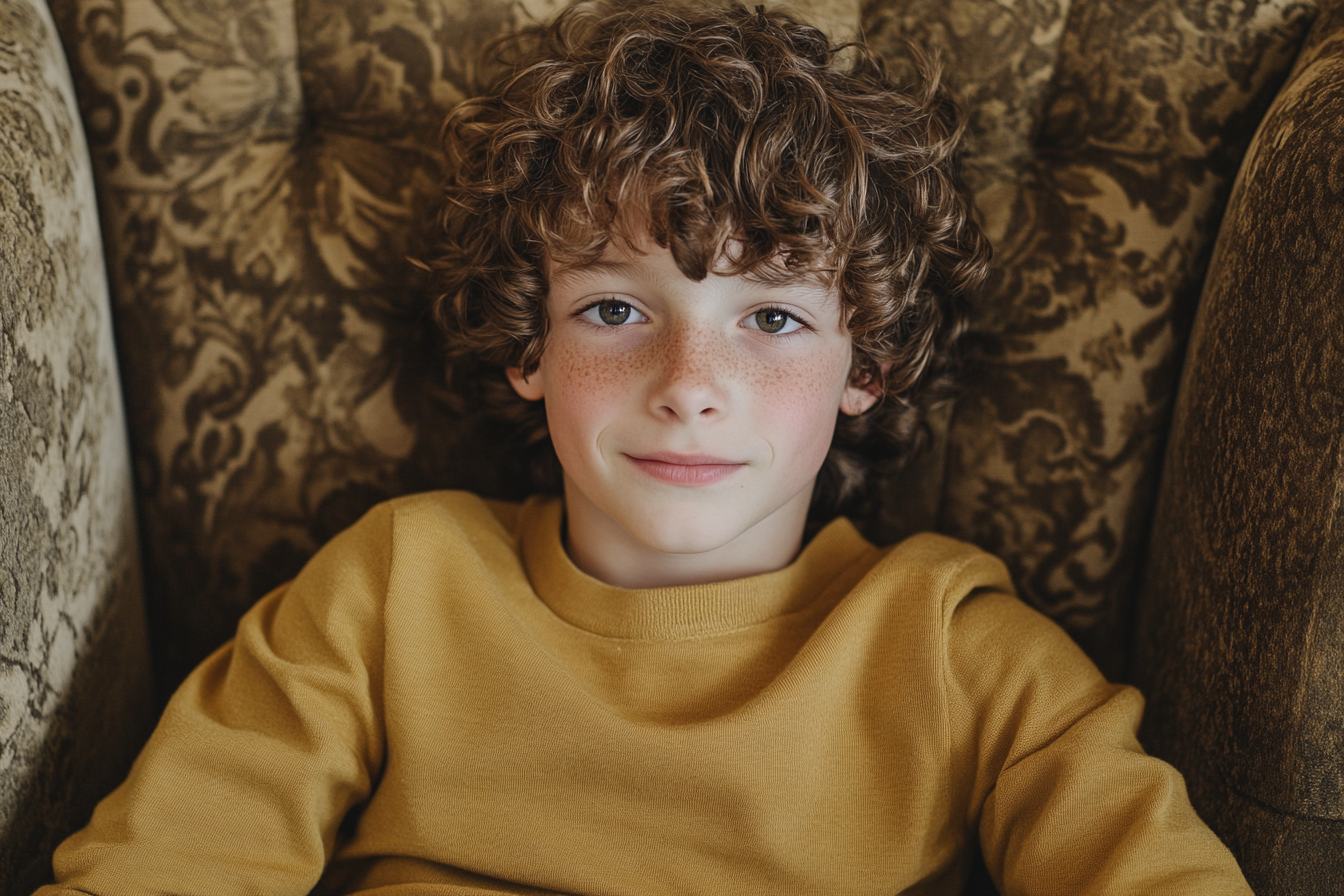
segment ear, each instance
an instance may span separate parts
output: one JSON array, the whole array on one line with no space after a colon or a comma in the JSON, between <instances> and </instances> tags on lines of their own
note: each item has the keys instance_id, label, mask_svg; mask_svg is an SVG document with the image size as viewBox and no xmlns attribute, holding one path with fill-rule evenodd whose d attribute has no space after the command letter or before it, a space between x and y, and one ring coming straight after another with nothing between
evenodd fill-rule
<instances>
[{"instance_id":1,"label":"ear","mask_svg":"<svg viewBox=\"0 0 1344 896\"><path fill-rule=\"evenodd\" d=\"M846 387L841 399L839 407L840 411L849 416L858 416L871 408L878 401L879 393L867 387L851 385Z\"/></svg>"},{"instance_id":2,"label":"ear","mask_svg":"<svg viewBox=\"0 0 1344 896\"><path fill-rule=\"evenodd\" d=\"M852 382L848 384L841 398L839 409L843 413L849 416L857 416L871 409L883 395L882 382L866 377L863 381L856 383ZM881 373L884 378L892 365L890 362L881 365Z\"/></svg>"},{"instance_id":3,"label":"ear","mask_svg":"<svg viewBox=\"0 0 1344 896\"><path fill-rule=\"evenodd\" d=\"M515 391L519 396L528 401L536 401L544 398L543 378L539 369L529 377L524 377L519 367L507 367L506 372L509 381Z\"/></svg>"}]
</instances>

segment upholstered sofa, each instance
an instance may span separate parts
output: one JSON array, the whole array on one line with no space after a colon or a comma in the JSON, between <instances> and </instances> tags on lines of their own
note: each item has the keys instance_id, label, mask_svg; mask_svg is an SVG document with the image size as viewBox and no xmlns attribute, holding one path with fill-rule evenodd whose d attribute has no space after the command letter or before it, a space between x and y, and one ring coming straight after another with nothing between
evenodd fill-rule
<instances>
[{"instance_id":1,"label":"upholstered sofa","mask_svg":"<svg viewBox=\"0 0 1344 896\"><path fill-rule=\"evenodd\" d=\"M441 168L435 137L441 115L468 90L475 48L505 27L553 13L542 0L0 0L0 881L23 894L50 874L50 852L125 774L164 697L197 661L228 637L241 611L376 501L406 491L447 486L518 498L519 478L488 425L447 411L426 313L427 285L409 259L423 251ZM857 8L838 0L809 7L836 35L859 31L896 61L905 37L936 47L972 116L965 168L997 251L996 272L971 339L965 392L934 419L927 449L879 483L877 509L860 527L880 543L929 527L978 543L1007 559L1023 597L1062 623L1110 676L1139 683L1149 697L1144 743L1184 771L1195 807L1238 856L1257 893L1344 893L1344 7L1331 0L873 0Z\"/></svg>"}]
</instances>

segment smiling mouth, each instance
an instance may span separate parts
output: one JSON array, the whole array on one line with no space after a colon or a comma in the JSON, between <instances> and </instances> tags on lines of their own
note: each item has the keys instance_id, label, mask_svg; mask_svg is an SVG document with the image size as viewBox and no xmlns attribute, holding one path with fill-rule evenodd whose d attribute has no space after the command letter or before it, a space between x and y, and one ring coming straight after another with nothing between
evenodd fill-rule
<instances>
[{"instance_id":1,"label":"smiling mouth","mask_svg":"<svg viewBox=\"0 0 1344 896\"><path fill-rule=\"evenodd\" d=\"M662 452L641 457L624 455L635 465L648 475L660 481L675 485L694 486L711 484L722 480L745 467L745 463L729 461L725 459L707 455L678 455Z\"/></svg>"}]
</instances>

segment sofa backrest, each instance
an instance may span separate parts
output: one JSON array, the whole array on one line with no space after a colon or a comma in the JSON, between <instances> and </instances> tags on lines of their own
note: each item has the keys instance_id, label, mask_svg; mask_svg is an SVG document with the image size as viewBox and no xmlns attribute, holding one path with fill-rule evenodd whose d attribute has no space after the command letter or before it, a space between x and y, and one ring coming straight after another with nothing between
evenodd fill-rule
<instances>
[{"instance_id":1,"label":"sofa backrest","mask_svg":"<svg viewBox=\"0 0 1344 896\"><path fill-rule=\"evenodd\" d=\"M972 116L968 170L996 248L998 273L974 336L965 391L953 408L943 443L891 486L885 506L895 529L932 527L979 544L1007 560L1022 596L1064 625L1111 677L1125 677L1135 593L1147 543L1162 454L1184 347L1216 229L1237 167L1260 119L1291 64L1316 9L1291 2L1216 4L1181 0L1002 3L980 0L880 0L865 9L865 32L884 47L907 35L942 49L946 66ZM919 513L909 518L908 495L927 495Z\"/></svg>"},{"instance_id":2,"label":"sofa backrest","mask_svg":"<svg viewBox=\"0 0 1344 896\"><path fill-rule=\"evenodd\" d=\"M55 0L53 6L71 58L99 177L146 540L147 586L161 679L169 686L230 633L237 616L264 591L293 574L315 547L384 496L432 486L464 487L501 497L520 497L520 482L497 459L488 430L448 416L435 398L442 377L427 337L427 287L406 258L423 250L440 173L436 134L442 115L464 94L478 46L505 28L552 13L554 3L328 0L190 5L163 0ZM1283 0L1219 12L1200 3L1003 4L992 0L886 0L864 6L858 23L868 39L897 59L904 34L937 48L973 115L967 169L999 251L1000 271L976 333L966 394L935 426L940 438L900 476L882 484L881 513L859 523L876 541L931 527L977 542L1007 559L1025 597L1062 622L1112 676L1123 672L1132 601L1182 349L1217 220L1241 152L1291 61L1314 8ZM814 10L833 23L852 15L844 4L817 3Z\"/></svg>"}]
</instances>

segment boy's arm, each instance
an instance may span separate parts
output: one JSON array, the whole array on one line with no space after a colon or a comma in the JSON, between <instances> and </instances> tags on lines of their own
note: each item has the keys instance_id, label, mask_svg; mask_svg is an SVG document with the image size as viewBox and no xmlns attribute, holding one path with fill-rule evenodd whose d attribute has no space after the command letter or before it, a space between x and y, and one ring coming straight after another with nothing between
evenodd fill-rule
<instances>
[{"instance_id":1,"label":"boy's arm","mask_svg":"<svg viewBox=\"0 0 1344 896\"><path fill-rule=\"evenodd\" d=\"M38 896L62 893L305 894L314 886L332 852L338 826L347 810L367 797L382 760L382 611L389 568L391 513L379 507L320 551L292 583L269 594L242 618L236 638L200 665L177 691L126 781L97 807L90 824L61 845L53 860L59 885L38 890Z\"/></svg>"},{"instance_id":2,"label":"boy's arm","mask_svg":"<svg viewBox=\"0 0 1344 896\"><path fill-rule=\"evenodd\" d=\"M1003 896L1019 894L1251 894L1233 856L1192 810L1181 775L1173 767L1144 753L1136 738L1144 700L1134 688L1108 684L1090 661L1060 628L1009 594L986 592L971 596L955 612L949 627L949 706L958 740L958 755L977 757L968 823L976 823L986 863Z\"/></svg>"}]
</instances>

